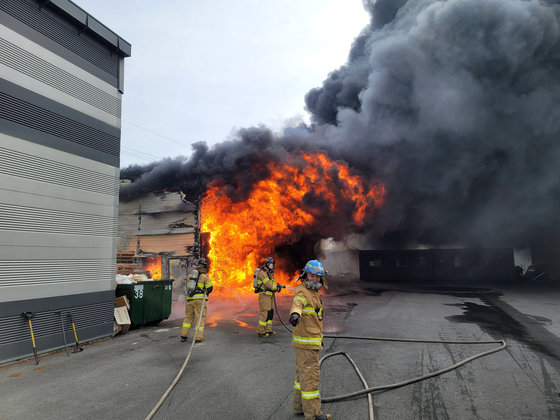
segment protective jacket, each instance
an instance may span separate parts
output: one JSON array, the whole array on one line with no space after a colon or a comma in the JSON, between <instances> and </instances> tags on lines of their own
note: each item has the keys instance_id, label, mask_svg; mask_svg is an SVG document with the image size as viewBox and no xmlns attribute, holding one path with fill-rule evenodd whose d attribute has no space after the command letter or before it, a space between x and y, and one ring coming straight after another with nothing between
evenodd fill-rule
<instances>
[{"instance_id":1,"label":"protective jacket","mask_svg":"<svg viewBox=\"0 0 560 420\"><path fill-rule=\"evenodd\" d=\"M206 273L206 269L202 266L195 266L194 268L199 272L199 276L197 280L197 284L194 290L186 294L185 315L181 330L181 337L185 338L188 337L191 326L197 326L199 317L200 319L200 324L195 333L196 335L196 340L203 340L205 325L206 314L207 310L206 301L213 288L213 284ZM203 301L204 293L206 290L206 299Z\"/></svg>"},{"instance_id":2,"label":"protective jacket","mask_svg":"<svg viewBox=\"0 0 560 420\"><path fill-rule=\"evenodd\" d=\"M277 287L275 281L273 273L269 273L266 269L261 269L257 276L257 282L259 293L263 293L268 296L272 296Z\"/></svg>"},{"instance_id":3,"label":"protective jacket","mask_svg":"<svg viewBox=\"0 0 560 420\"><path fill-rule=\"evenodd\" d=\"M259 294L258 299L260 313L259 320L257 327L257 332L261 337L265 334L273 334L272 329L272 324L274 315L273 304L273 296L277 286L275 282L273 274L264 268L261 269L257 275L257 282Z\"/></svg>"},{"instance_id":4,"label":"protective jacket","mask_svg":"<svg viewBox=\"0 0 560 420\"><path fill-rule=\"evenodd\" d=\"M204 297L204 293L206 290L206 300L208 300L208 296L210 292L211 292L213 288L213 284L210 279L206 272L206 268L200 266L195 267L200 273L198 278L196 288L191 292L186 295L186 300L201 299Z\"/></svg>"},{"instance_id":5,"label":"protective jacket","mask_svg":"<svg viewBox=\"0 0 560 420\"><path fill-rule=\"evenodd\" d=\"M299 284L295 290L294 297L289 314L296 313L300 315L300 322L294 327L292 341L294 347L298 348L314 350L320 350L322 346L323 330L323 306L318 291L306 288L304 284Z\"/></svg>"}]
</instances>

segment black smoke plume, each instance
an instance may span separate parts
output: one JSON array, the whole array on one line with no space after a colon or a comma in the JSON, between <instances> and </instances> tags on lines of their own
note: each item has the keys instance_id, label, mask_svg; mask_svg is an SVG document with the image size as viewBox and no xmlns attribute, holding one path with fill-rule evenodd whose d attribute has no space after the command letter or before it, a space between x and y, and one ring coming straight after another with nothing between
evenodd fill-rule
<instances>
[{"instance_id":1,"label":"black smoke plume","mask_svg":"<svg viewBox=\"0 0 560 420\"><path fill-rule=\"evenodd\" d=\"M238 200L243 198L259 177L266 176L266 163L272 160L281 162L300 150L322 150L332 159L345 160L360 176L385 183L387 194L385 203L368 221L366 229L373 245L396 246L461 244L473 246L527 246L549 232L557 234L560 223L560 9L557 1L525 0L363 0L371 16L370 24L356 37L345 64L331 73L321 86L310 90L304 100L311 117L311 126L291 129L281 136L274 136L265 126L241 130L237 139L219 144L210 150L204 143L195 144L192 157L165 160L154 166L125 168L120 177L134 177L134 183L123 192L123 198L133 198L146 192L165 188L194 194L202 192L207 184L219 180Z\"/></svg>"}]
</instances>

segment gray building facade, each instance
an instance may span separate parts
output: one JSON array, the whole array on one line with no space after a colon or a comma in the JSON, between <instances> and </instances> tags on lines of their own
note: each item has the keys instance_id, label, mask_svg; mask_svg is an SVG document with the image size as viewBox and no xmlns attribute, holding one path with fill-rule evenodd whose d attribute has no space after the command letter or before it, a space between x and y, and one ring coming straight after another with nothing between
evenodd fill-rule
<instances>
[{"instance_id":1,"label":"gray building facade","mask_svg":"<svg viewBox=\"0 0 560 420\"><path fill-rule=\"evenodd\" d=\"M121 111L121 99L124 89L124 61L131 53L131 45L69 0L0 0L0 363L33 355L29 325L21 313L33 311L32 326L38 353L62 347L65 339L70 343L75 342L69 314L72 313L80 342L111 335L113 331L113 320L118 212Z\"/></svg>"}]
</instances>

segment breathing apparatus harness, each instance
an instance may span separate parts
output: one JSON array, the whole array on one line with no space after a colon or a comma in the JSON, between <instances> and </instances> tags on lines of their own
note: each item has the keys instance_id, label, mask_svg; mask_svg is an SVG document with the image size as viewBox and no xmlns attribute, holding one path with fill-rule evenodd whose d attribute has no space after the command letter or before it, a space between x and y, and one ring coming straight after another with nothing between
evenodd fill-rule
<instances>
[{"instance_id":1,"label":"breathing apparatus harness","mask_svg":"<svg viewBox=\"0 0 560 420\"><path fill-rule=\"evenodd\" d=\"M205 258L200 258L194 266L195 268L190 272L188 280L186 284L186 297L191 298L198 294L209 294L212 290L201 289L198 285L198 278L201 276L199 270L203 269L206 270L207 266L207 262Z\"/></svg>"},{"instance_id":2,"label":"breathing apparatus harness","mask_svg":"<svg viewBox=\"0 0 560 420\"><path fill-rule=\"evenodd\" d=\"M189 280L187 282L186 289L187 297L191 297L198 293L202 293L203 291L198 288L198 279L200 274L198 270L194 269L193 269L189 276Z\"/></svg>"},{"instance_id":3,"label":"breathing apparatus harness","mask_svg":"<svg viewBox=\"0 0 560 420\"><path fill-rule=\"evenodd\" d=\"M211 286L202 290L198 287L199 269L204 269L205 273L208 266L207 259L201 258L193 266L199 268L197 269L193 269L189 277L186 288L187 296L193 296L198 291L203 295L201 297L203 305L209 295L212 291L213 287ZM197 341L193 339L187 355L182 366L177 375L171 384L145 419L146 420L151 420L152 418L171 392L181 377L190 359L192 353L193 347L196 342ZM204 312L205 311L201 310L198 319L195 329L195 331L199 331L200 327Z\"/></svg>"},{"instance_id":4,"label":"breathing apparatus harness","mask_svg":"<svg viewBox=\"0 0 560 420\"><path fill-rule=\"evenodd\" d=\"M260 268L256 268L254 271L253 282L254 293L258 293L261 292L261 286L259 283L258 279L258 275L261 270Z\"/></svg>"},{"instance_id":5,"label":"breathing apparatus harness","mask_svg":"<svg viewBox=\"0 0 560 420\"><path fill-rule=\"evenodd\" d=\"M254 293L266 292L266 290L262 287L262 283L259 282L258 275L261 271L265 271L268 278L269 273L274 273L274 269L275 263L273 257L267 257L263 265L263 268L257 268L254 270L253 281L253 285ZM282 288L286 287L279 285L278 283L276 289L270 292L280 292Z\"/></svg>"}]
</instances>

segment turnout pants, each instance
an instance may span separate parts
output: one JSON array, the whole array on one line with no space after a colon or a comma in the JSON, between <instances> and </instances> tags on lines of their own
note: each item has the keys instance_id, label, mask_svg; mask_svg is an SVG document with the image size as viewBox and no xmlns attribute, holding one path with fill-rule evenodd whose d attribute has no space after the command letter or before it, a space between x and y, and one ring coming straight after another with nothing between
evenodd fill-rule
<instances>
[{"instance_id":1,"label":"turnout pants","mask_svg":"<svg viewBox=\"0 0 560 420\"><path fill-rule=\"evenodd\" d=\"M193 327L196 328L202 310L202 319L198 331L195 332L195 339L201 340L203 337L207 308L206 302L203 303L203 299L192 299L186 301L185 310L185 317L182 325L181 334L182 337L188 337L191 326L195 326Z\"/></svg>"},{"instance_id":2,"label":"turnout pants","mask_svg":"<svg viewBox=\"0 0 560 420\"><path fill-rule=\"evenodd\" d=\"M294 411L297 413L304 413L305 420L314 420L316 416L322 415L321 406L321 401L319 391L320 370L319 363L319 350L304 349L295 347L296 359L296 374L293 397L294 397Z\"/></svg>"},{"instance_id":3,"label":"turnout pants","mask_svg":"<svg viewBox=\"0 0 560 420\"><path fill-rule=\"evenodd\" d=\"M267 332L272 332L272 323L274 311L273 310L273 296L260 292L259 295L258 300L260 312L259 322L257 328L257 334L263 334Z\"/></svg>"}]
</instances>

